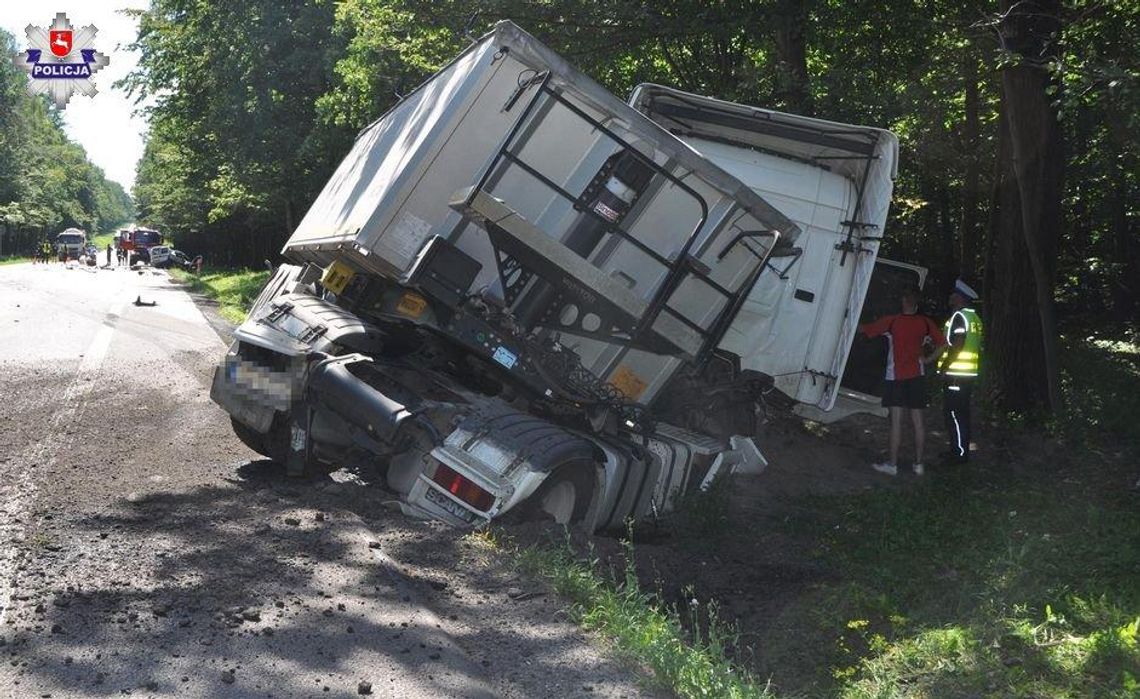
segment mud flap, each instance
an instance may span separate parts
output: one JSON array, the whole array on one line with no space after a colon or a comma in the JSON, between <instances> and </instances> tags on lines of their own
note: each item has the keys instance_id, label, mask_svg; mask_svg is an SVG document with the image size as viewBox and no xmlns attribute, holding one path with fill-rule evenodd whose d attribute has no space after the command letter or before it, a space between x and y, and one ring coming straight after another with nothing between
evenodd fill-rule
<instances>
[{"instance_id":1,"label":"mud flap","mask_svg":"<svg viewBox=\"0 0 1140 699\"><path fill-rule=\"evenodd\" d=\"M746 473L759 474L769 464L751 437L746 437L735 435L730 438L730 448L720 453L712 463L700 486L701 490L707 490L720 473Z\"/></svg>"},{"instance_id":2,"label":"mud flap","mask_svg":"<svg viewBox=\"0 0 1140 699\"><path fill-rule=\"evenodd\" d=\"M291 414L300 418L291 420L288 427L288 447L285 458L286 473L290 477L303 477L309 474L310 468L314 463L312 452L311 427L311 410L297 406Z\"/></svg>"}]
</instances>

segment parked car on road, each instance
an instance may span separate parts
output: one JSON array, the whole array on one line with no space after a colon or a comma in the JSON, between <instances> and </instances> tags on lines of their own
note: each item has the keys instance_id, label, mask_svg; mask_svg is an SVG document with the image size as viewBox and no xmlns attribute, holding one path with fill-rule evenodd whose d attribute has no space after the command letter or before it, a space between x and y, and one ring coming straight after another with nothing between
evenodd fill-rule
<instances>
[{"instance_id":1,"label":"parked car on road","mask_svg":"<svg viewBox=\"0 0 1140 699\"><path fill-rule=\"evenodd\" d=\"M171 248L167 246L158 245L149 248L149 260L152 267L158 268L162 268L170 266L171 252Z\"/></svg>"}]
</instances>

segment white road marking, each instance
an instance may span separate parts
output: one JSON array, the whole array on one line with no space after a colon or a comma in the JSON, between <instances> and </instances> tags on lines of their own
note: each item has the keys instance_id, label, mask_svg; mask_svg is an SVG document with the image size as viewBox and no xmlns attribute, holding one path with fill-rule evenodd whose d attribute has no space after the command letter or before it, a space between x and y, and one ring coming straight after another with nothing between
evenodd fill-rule
<instances>
[{"instance_id":1,"label":"white road marking","mask_svg":"<svg viewBox=\"0 0 1140 699\"><path fill-rule=\"evenodd\" d=\"M0 612L0 629L6 624L13 605L14 582L17 565L17 543L26 539L26 530L32 515L31 505L35 500L37 489L33 471L53 467L63 446L66 425L74 422L96 382L94 381L107 355L115 330L115 323L122 314L125 302L117 300L108 310L100 327L77 368L75 377L64 392L60 408L48 423L47 436L30 451L24 454L26 465L7 486L0 504L0 512L7 514L6 521L0 527L0 539L10 542L0 552L0 600L5 600Z\"/></svg>"}]
</instances>

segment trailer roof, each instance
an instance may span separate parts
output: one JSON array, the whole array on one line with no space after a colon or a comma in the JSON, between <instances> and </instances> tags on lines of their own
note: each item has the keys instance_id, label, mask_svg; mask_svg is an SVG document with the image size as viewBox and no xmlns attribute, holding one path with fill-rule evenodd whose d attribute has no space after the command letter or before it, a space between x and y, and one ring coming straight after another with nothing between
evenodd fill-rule
<instances>
[{"instance_id":1,"label":"trailer roof","mask_svg":"<svg viewBox=\"0 0 1140 699\"><path fill-rule=\"evenodd\" d=\"M625 130L651 144L683 167L730 195L768 229L779 233L784 240L793 240L800 232L798 225L735 177L702 156L687 144L617 97L530 34L508 19L499 22L486 34L454 58L452 63L490 43L502 51L509 52L513 58L541 72L549 72L554 85L567 88L576 96L600 111L621 119ZM387 112L360 132L366 132L386 116ZM405 99L422 89L431 78L406 95Z\"/></svg>"}]
</instances>

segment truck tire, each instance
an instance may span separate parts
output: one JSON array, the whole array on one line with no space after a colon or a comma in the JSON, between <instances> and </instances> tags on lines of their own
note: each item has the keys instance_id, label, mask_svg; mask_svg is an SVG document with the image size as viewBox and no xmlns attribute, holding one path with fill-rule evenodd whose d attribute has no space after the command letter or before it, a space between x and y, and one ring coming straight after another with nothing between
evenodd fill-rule
<instances>
[{"instance_id":1,"label":"truck tire","mask_svg":"<svg viewBox=\"0 0 1140 699\"><path fill-rule=\"evenodd\" d=\"M580 523L585 519L593 496L594 484L594 471L592 463L581 462L563 466L549 476L535 492L520 508L519 516L524 520L549 518L562 525L572 525Z\"/></svg>"},{"instance_id":2,"label":"truck tire","mask_svg":"<svg viewBox=\"0 0 1140 699\"><path fill-rule=\"evenodd\" d=\"M275 417L269 432L264 434L258 432L236 418L231 416L231 425L236 436L250 449L275 462L283 463L286 456L287 442L287 436L283 435L281 426L283 422L279 414Z\"/></svg>"},{"instance_id":3,"label":"truck tire","mask_svg":"<svg viewBox=\"0 0 1140 699\"><path fill-rule=\"evenodd\" d=\"M264 444L266 435L258 432L236 418L231 416L231 426L236 436L250 449L264 456L268 456L266 448Z\"/></svg>"}]
</instances>

